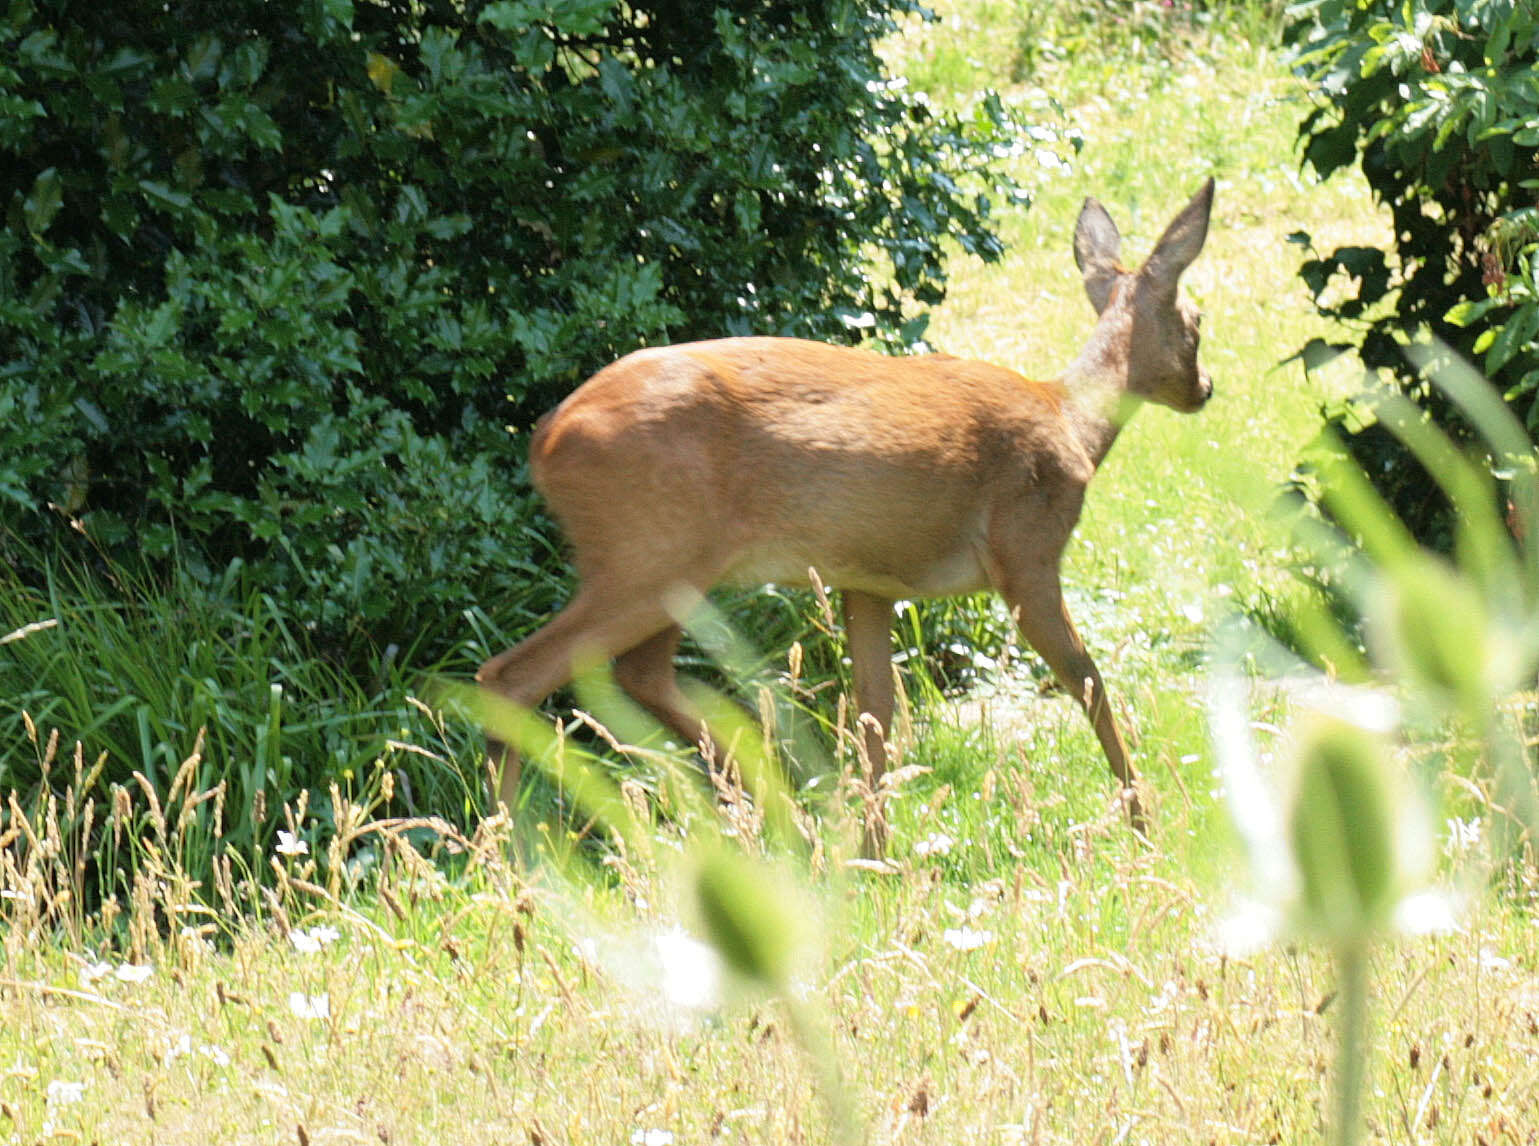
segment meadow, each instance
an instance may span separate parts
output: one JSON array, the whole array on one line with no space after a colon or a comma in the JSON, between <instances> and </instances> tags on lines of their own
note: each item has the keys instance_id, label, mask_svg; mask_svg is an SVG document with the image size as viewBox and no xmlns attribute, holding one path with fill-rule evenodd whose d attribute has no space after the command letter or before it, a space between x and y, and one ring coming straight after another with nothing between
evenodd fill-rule
<instances>
[{"instance_id":1,"label":"meadow","mask_svg":"<svg viewBox=\"0 0 1539 1146\"><path fill-rule=\"evenodd\" d=\"M191 886L178 860L180 826L214 802L175 771L96 816L144 826L148 874L105 921L70 914L72 801L13 814L0 879L9 925L0 939L0 1141L124 1143L823 1143L1292 1143L1321 1137L1330 1118L1336 986L1331 959L1307 943L1226 947L1225 925L1250 891L1208 719L1216 634L1287 607L1295 552L1276 498L1318 428L1320 406L1357 384L1344 371L1307 373L1293 355L1325 330L1297 276L1300 230L1323 246L1375 236L1385 225L1362 185L1343 174L1320 186L1301 174L1292 139L1308 102L1275 44L1270 5L1236 5L1230 17L1147 41L1133 27L1105 41L1041 46L1070 23L1020 33L1025 4L941 4L939 23L914 27L891 50L900 70L939 100L961 100L985 82L1084 138L1069 165L1025 146L1016 160L1034 201L1005 220L1010 252L998 265L965 264L928 331L935 347L1050 377L1073 356L1092 319L1069 247L1082 197L1096 195L1121 226L1128 257L1141 257L1168 216L1211 174L1219 181L1209 243L1184 282L1205 313L1204 355L1217 397L1196 417L1146 409L1124 433L1096 481L1065 567L1071 610L1113 693L1150 795L1152 843L1138 842L1119 815L1089 726L1024 650L1007 655L987 683L960 696L922 696L907 709L890 860L864 864L836 831L787 848L752 805L729 798L726 837L778 873L772 897L791 936L781 999L713 961L691 895L690 818L657 824L634 788L622 791L624 827L601 860L575 860L568 826L544 823L529 866L509 863L510 824L494 818L472 836L434 817L384 816L389 775L358 791L344 783L294 809L276 852L222 865L213 886ZM1437 871L1461 893L1455 928L1374 948L1367 1140L1400 1143L1532 1143L1539 1120L1539 935L1528 913L1529 876L1484 858L1495 815L1480 775L1467 769L1444 778L1460 803L1436 824ZM1291 697L1259 689L1246 720L1263 765L1285 754ZM456 742L429 696L391 751L433 754ZM28 721L38 759L79 793L92 764Z\"/></svg>"}]
</instances>

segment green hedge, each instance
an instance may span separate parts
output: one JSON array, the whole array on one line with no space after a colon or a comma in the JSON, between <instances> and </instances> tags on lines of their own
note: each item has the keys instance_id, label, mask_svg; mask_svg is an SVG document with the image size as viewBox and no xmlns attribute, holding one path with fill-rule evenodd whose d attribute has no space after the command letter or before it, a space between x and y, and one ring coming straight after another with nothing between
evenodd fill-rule
<instances>
[{"instance_id":1,"label":"green hedge","mask_svg":"<svg viewBox=\"0 0 1539 1146\"><path fill-rule=\"evenodd\" d=\"M14 2L0 17L0 327L0 561L72 545L78 554L183 569L211 583L240 562L294 620L350 664L367 664L391 642L444 648L470 603L516 601L531 614L549 608L557 588L540 580L549 547L522 470L522 435L536 417L599 365L642 344L746 331L907 344L923 336L925 307L943 295L947 249L999 255L990 209L1016 188L999 172L1019 127L993 96L959 114L938 111L888 78L875 48L915 0L725 0L708 6L668 0L442 0L238 0L217 4Z\"/></svg>"},{"instance_id":2,"label":"green hedge","mask_svg":"<svg viewBox=\"0 0 1539 1146\"><path fill-rule=\"evenodd\" d=\"M1500 0L1307 0L1288 9L1288 35L1299 52L1298 67L1310 81L1316 105L1300 127L1304 161L1323 177L1356 163L1393 220L1390 247L1352 246L1312 254L1301 270L1325 314L1348 324L1362 362L1392 378L1439 422L1466 441L1472 440L1455 407L1418 377L1403 354L1406 341L1432 334L1473 360L1496 383L1532 435L1539 427L1539 302L1535 261L1539 254L1539 210L1534 206L1539 180L1539 19L1531 4ZM1397 440L1350 403L1332 410L1332 422L1347 433L1351 451L1420 538L1447 548L1453 537L1452 509Z\"/></svg>"}]
</instances>

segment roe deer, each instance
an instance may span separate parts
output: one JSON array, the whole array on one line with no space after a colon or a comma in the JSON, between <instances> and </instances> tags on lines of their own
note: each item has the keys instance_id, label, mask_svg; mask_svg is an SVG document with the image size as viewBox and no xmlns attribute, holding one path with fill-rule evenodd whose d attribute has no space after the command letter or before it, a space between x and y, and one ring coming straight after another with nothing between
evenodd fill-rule
<instances>
[{"instance_id":1,"label":"roe deer","mask_svg":"<svg viewBox=\"0 0 1539 1146\"><path fill-rule=\"evenodd\" d=\"M1141 269L1132 273L1119 264L1120 231L1098 201L1086 199L1074 231L1073 252L1098 321L1079 355L1054 382L1031 381L1005 368L941 355L901 357L789 338L745 337L638 350L598 372L541 421L530 444L531 475L570 540L580 586L568 606L527 640L483 663L476 678L484 689L529 709L572 678L575 666L613 658L616 680L633 698L692 745L704 735L700 713L677 684L673 659L681 634L675 603L723 582L809 584L809 570L842 594L855 693L877 781L895 699L889 633L894 600L997 589L1013 612L1022 634L1088 714L1137 830L1145 828L1132 769L1098 670L1065 611L1058 568L1089 482L1135 405L1146 400L1191 413L1209 401L1212 381L1197 362L1199 315L1178 291L1178 279L1205 244L1214 188L1210 178L1167 228ZM492 766L501 765L500 799L513 805L520 773L516 752L492 742Z\"/></svg>"}]
</instances>

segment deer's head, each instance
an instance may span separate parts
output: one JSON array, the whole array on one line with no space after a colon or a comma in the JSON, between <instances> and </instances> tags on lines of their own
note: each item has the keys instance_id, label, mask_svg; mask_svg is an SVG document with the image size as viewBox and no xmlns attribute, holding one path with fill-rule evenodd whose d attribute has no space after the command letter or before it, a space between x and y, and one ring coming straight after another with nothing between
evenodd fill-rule
<instances>
[{"instance_id":1,"label":"deer's head","mask_svg":"<svg viewBox=\"0 0 1539 1146\"><path fill-rule=\"evenodd\" d=\"M1137 271L1129 271L1119 262L1120 232L1103 206L1093 198L1085 200L1074 235L1074 252L1089 297L1110 342L1106 349L1125 373L1127 394L1184 412L1198 411L1213 394L1212 380L1198 362L1200 314L1195 306L1181 295L1178 278L1200 253L1206 237L1215 183L1211 177L1167 227L1151 254Z\"/></svg>"}]
</instances>

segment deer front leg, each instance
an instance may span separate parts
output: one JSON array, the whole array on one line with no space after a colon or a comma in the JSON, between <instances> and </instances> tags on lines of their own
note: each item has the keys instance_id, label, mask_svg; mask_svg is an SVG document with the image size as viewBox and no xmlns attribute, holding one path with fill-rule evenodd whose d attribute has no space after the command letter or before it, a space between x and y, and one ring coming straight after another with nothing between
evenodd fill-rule
<instances>
[{"instance_id":1,"label":"deer front leg","mask_svg":"<svg viewBox=\"0 0 1539 1146\"><path fill-rule=\"evenodd\" d=\"M1025 640L1043 657L1059 681L1080 704L1090 720L1112 772L1121 787L1131 825L1139 834L1146 834L1147 824L1136 789L1136 777L1124 742L1112 714L1111 707L1101 675L1078 634L1067 611L1056 569L1039 569L1018 577L1003 592Z\"/></svg>"}]
</instances>

